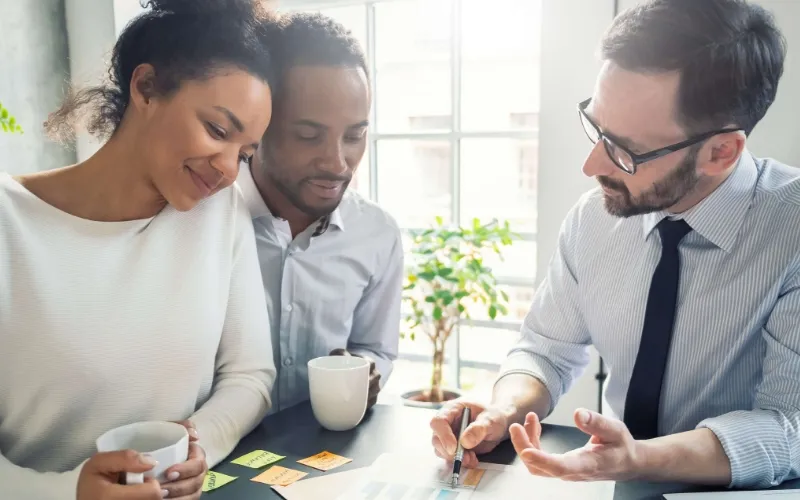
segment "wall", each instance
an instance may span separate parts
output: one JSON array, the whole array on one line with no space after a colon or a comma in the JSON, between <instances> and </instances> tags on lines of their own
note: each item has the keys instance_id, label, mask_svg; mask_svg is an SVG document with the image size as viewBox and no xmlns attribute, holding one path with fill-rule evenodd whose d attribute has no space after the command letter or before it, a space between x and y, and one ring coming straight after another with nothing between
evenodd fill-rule
<instances>
[{"instance_id":1,"label":"wall","mask_svg":"<svg viewBox=\"0 0 800 500\"><path fill-rule=\"evenodd\" d=\"M613 0L544 0L543 5L541 88L539 181L537 258L538 282L542 280L556 246L561 223L567 212L583 193L595 186L595 182L583 175L581 168L591 146L580 124L576 104L591 95L600 64L595 50L604 31L613 18ZM598 370L599 358L592 348L592 359L584 375L575 381L573 388L562 398L548 422L573 426L573 410L581 406L597 410L598 385L594 377Z\"/></svg>"},{"instance_id":2,"label":"wall","mask_svg":"<svg viewBox=\"0 0 800 500\"><path fill-rule=\"evenodd\" d=\"M60 105L69 76L67 38L63 0L2 0L0 12L0 100L16 117L25 131L24 135L0 133L0 170L16 175L63 166L75 162L75 153L46 139L41 126L48 115Z\"/></svg>"},{"instance_id":3,"label":"wall","mask_svg":"<svg viewBox=\"0 0 800 500\"><path fill-rule=\"evenodd\" d=\"M788 43L789 49L785 66L785 72L780 84L777 98L764 120L757 127L749 140L749 147L754 154L765 157L771 157L788 164L800 167L800 141L798 141L798 118L797 114L800 109L800 58L798 54L800 47L800 0L758 0L757 3L772 11Z\"/></svg>"},{"instance_id":4,"label":"wall","mask_svg":"<svg viewBox=\"0 0 800 500\"><path fill-rule=\"evenodd\" d=\"M755 0L753 1L774 13L777 22L787 39L789 46L784 76L781 81L777 98L764 120L757 127L748 142L748 146L753 153L759 156L774 158L782 162L800 167L800 143L797 139L797 112L800 108L800 60L797 55L800 48L800 0ZM620 0L622 10L642 2L643 0Z\"/></svg>"},{"instance_id":5,"label":"wall","mask_svg":"<svg viewBox=\"0 0 800 500\"><path fill-rule=\"evenodd\" d=\"M116 30L118 21L115 15L115 6L120 0L64 0L70 52L71 83L78 87L96 84L105 77L110 54L116 40ZM79 134L76 146L78 160L83 161L97 150L100 144L86 134ZM136 4L139 0L122 0L129 4Z\"/></svg>"}]
</instances>

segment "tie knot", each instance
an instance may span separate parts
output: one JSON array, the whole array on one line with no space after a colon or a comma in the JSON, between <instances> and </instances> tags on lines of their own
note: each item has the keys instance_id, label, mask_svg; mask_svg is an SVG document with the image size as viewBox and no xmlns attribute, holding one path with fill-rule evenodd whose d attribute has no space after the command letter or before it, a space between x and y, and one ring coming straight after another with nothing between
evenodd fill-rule
<instances>
[{"instance_id":1,"label":"tie knot","mask_svg":"<svg viewBox=\"0 0 800 500\"><path fill-rule=\"evenodd\" d=\"M661 237L663 247L667 247L676 248L680 242L692 229L684 219L674 220L665 217L658 225L657 227Z\"/></svg>"}]
</instances>

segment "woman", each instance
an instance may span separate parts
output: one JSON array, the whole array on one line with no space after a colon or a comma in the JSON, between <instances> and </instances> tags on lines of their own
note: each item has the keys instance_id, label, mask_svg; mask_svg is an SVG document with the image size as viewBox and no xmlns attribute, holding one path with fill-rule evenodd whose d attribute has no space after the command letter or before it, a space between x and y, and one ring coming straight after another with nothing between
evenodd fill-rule
<instances>
[{"instance_id":1,"label":"woman","mask_svg":"<svg viewBox=\"0 0 800 500\"><path fill-rule=\"evenodd\" d=\"M114 48L108 85L74 94L46 125L62 137L84 107L91 107L89 130L109 139L95 155L78 165L14 178L0 173L0 481L3 498L49 500L74 499L77 489L80 500L114 498L197 498L206 469L223 459L266 413L275 377L268 322L250 218L237 190L232 187L241 161L249 160L269 123L271 108L269 55L263 42L271 25L251 0L150 0L149 9L125 28ZM138 472L151 466L129 453L93 455L95 439L109 428L144 420L182 421L201 445L191 444L189 461L171 468L168 483L125 486L115 484L120 471Z\"/></svg>"}]
</instances>

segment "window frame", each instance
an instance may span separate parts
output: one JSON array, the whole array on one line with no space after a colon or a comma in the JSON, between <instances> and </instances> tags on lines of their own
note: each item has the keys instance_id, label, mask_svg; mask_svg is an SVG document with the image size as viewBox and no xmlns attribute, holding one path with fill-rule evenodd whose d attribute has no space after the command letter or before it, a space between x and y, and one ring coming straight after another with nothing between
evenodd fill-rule
<instances>
[{"instance_id":1,"label":"window frame","mask_svg":"<svg viewBox=\"0 0 800 500\"><path fill-rule=\"evenodd\" d=\"M378 94L376 68L376 4L384 2L401 2L406 0L284 0L278 3L278 10L295 11L321 10L342 7L364 6L366 11L365 19L366 51L373 102L370 112L370 123L368 133L369 198L380 204L378 185L380 172L378 166L378 143L382 141L410 140L447 142L450 147L451 212L452 220L461 223L461 146L464 139L510 139L539 141L539 129L473 130L466 131L461 129L462 87L462 5L466 0L452 0L450 54L451 114L449 131L382 133L377 129L377 108L375 104ZM460 353L460 327L451 336L447 359L451 361L452 376L457 388L461 387L460 373L462 367L474 368L490 366L499 369L500 363L494 363L483 360L462 360ZM482 320L461 320L460 326L466 326L504 330L521 331L522 321ZM499 285L536 288L536 277L496 276ZM538 240L536 232L517 232L521 240L534 243ZM418 355L400 353L400 359L415 360ZM404 227L402 231L409 232L421 229Z\"/></svg>"}]
</instances>

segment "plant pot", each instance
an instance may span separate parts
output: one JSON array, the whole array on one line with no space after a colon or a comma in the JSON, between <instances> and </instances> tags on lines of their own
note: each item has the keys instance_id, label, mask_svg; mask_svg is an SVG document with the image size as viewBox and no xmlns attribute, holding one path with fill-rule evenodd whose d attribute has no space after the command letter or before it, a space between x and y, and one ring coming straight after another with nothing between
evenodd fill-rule
<instances>
[{"instance_id":1,"label":"plant pot","mask_svg":"<svg viewBox=\"0 0 800 500\"><path fill-rule=\"evenodd\" d=\"M436 403L423 400L426 390L416 390L407 392L401 395L402 402L405 406L430 409L439 409L447 402L461 397L462 395L460 391L449 389L443 389L444 401Z\"/></svg>"}]
</instances>

